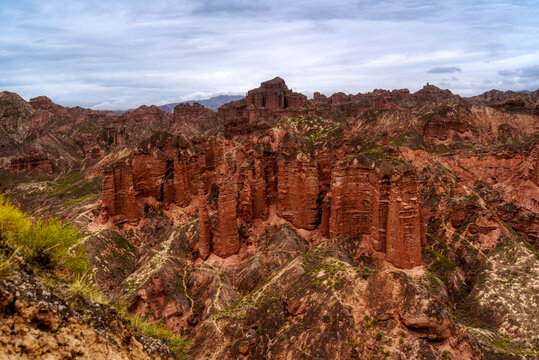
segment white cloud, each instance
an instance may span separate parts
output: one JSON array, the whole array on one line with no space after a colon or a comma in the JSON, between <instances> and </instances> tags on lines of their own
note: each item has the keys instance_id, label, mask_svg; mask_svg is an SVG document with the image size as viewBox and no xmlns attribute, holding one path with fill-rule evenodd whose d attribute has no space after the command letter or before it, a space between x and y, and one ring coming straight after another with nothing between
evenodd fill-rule
<instances>
[{"instance_id":1,"label":"white cloud","mask_svg":"<svg viewBox=\"0 0 539 360\"><path fill-rule=\"evenodd\" d=\"M291 88L326 92L341 91L352 93L380 88L410 88L413 92L427 82L442 84L463 95L473 95L495 86L502 89L539 88L539 78L521 76L517 82L514 77L503 76L503 71L515 72L539 64L539 13L536 1L480 1L450 0L434 4L426 1L386 0L375 2L345 0L331 2L318 0L249 2L244 0L222 1L97 1L21 1L2 4L0 30L0 88L16 92L27 98L45 94L60 104L90 106L97 108L132 108L141 104L160 103L222 93L242 93L277 75L283 77ZM456 78L428 69L461 69Z\"/></svg>"}]
</instances>

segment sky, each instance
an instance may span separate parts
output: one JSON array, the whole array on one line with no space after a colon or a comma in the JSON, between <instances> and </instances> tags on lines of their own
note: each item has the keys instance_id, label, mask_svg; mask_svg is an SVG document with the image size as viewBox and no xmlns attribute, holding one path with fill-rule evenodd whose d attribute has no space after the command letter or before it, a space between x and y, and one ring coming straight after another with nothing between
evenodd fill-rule
<instances>
[{"instance_id":1,"label":"sky","mask_svg":"<svg viewBox=\"0 0 539 360\"><path fill-rule=\"evenodd\" d=\"M539 88L539 0L492 1L348 0L251 0L184 0L84 0L0 0L0 89L15 92L27 99L44 94L63 106L82 106L97 109L128 109L144 104L162 104L193 99L202 99L221 94L244 94L266 80L280 75L292 89L310 96L317 90L328 95L338 91L348 93L367 92L377 88L418 90L427 82L467 97L492 89L533 90Z\"/></svg>"}]
</instances>

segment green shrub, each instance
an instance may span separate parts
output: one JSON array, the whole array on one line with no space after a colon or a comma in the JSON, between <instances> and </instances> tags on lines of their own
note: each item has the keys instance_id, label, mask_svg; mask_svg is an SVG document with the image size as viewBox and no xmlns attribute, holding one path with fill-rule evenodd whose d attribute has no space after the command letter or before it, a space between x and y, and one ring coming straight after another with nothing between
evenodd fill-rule
<instances>
[{"instance_id":1,"label":"green shrub","mask_svg":"<svg viewBox=\"0 0 539 360\"><path fill-rule=\"evenodd\" d=\"M33 223L29 221L27 215L15 207L4 197L0 195L0 235L7 246L12 249L16 249L27 263L49 269L60 268L67 268L72 276L85 274L89 269L84 250L81 246L77 246L79 239L79 230L64 225L57 217L46 221L39 219Z\"/></svg>"},{"instance_id":2,"label":"green shrub","mask_svg":"<svg viewBox=\"0 0 539 360\"><path fill-rule=\"evenodd\" d=\"M364 279L368 279L370 276L370 268L366 266L364 266L361 272L361 274L363 278Z\"/></svg>"},{"instance_id":3,"label":"green shrub","mask_svg":"<svg viewBox=\"0 0 539 360\"><path fill-rule=\"evenodd\" d=\"M15 230L23 229L30 226L31 224L26 215L21 211L16 208L2 195L0 195L0 235L3 236L8 233Z\"/></svg>"}]
</instances>

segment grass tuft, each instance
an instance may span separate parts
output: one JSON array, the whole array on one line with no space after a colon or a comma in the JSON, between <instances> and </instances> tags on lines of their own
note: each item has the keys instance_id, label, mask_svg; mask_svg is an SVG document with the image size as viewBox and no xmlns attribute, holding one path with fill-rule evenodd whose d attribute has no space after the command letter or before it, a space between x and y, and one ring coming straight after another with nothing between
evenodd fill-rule
<instances>
[{"instance_id":1,"label":"grass tuft","mask_svg":"<svg viewBox=\"0 0 539 360\"><path fill-rule=\"evenodd\" d=\"M185 359L187 355L187 350L190 345L190 341L185 337L171 333L162 323L151 323L142 317L129 312L126 304L122 302L108 304L118 310L118 314L132 326L140 331L143 335L165 341L179 359Z\"/></svg>"},{"instance_id":2,"label":"grass tuft","mask_svg":"<svg viewBox=\"0 0 539 360\"><path fill-rule=\"evenodd\" d=\"M10 277L20 266L20 260L16 256L18 251L13 251L10 256L0 251L0 279Z\"/></svg>"}]
</instances>

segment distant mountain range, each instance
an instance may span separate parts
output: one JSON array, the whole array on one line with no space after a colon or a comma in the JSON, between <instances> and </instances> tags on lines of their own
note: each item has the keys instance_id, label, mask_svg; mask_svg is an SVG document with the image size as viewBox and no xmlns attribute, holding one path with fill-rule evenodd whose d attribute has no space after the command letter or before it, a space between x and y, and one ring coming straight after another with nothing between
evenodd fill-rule
<instances>
[{"instance_id":1,"label":"distant mountain range","mask_svg":"<svg viewBox=\"0 0 539 360\"><path fill-rule=\"evenodd\" d=\"M165 104L165 105L158 106L161 110L173 113L175 106L182 103L188 103L191 105L195 103L198 103L206 107L215 111L222 105L229 102L241 99L245 96L242 95L220 95L208 99L198 100L190 100L182 102Z\"/></svg>"},{"instance_id":2,"label":"distant mountain range","mask_svg":"<svg viewBox=\"0 0 539 360\"><path fill-rule=\"evenodd\" d=\"M182 102L172 103L161 105L157 107L162 110L170 113L174 113L174 107L178 105L178 104L187 103L191 104L198 103L216 112L220 106L226 103L244 98L244 95L219 95L208 99L190 100ZM125 110L110 110L119 115L136 110L134 109L129 109Z\"/></svg>"}]
</instances>

